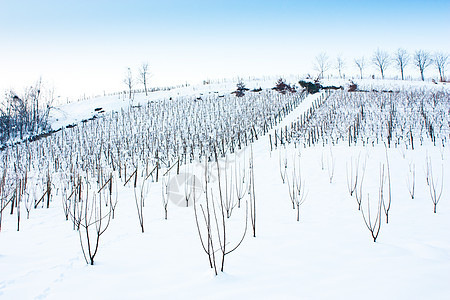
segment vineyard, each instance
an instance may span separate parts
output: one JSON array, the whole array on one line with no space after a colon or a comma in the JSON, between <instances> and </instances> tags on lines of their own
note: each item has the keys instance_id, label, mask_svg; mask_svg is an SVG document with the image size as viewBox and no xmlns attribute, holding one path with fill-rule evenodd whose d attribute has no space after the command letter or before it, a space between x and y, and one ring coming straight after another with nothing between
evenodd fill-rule
<instances>
[{"instance_id":1,"label":"vineyard","mask_svg":"<svg viewBox=\"0 0 450 300\"><path fill-rule=\"evenodd\" d=\"M448 293L450 241L448 237L450 207L448 178L450 167L450 95L448 89L424 88L385 91L364 91L328 90L313 94L295 90L281 93L272 89L249 91L241 98L232 94L184 95L138 103L63 127L43 137L10 145L0 152L0 295L9 298L61 298L69 292L75 298L101 293L101 298L156 297L208 299L215 292L223 299L238 295L243 298L315 296L320 297L351 295L355 297L382 297L389 291L391 297L439 297ZM125 283L133 291L131 295L117 289ZM339 278L344 269L348 278Z\"/></svg>"}]
</instances>

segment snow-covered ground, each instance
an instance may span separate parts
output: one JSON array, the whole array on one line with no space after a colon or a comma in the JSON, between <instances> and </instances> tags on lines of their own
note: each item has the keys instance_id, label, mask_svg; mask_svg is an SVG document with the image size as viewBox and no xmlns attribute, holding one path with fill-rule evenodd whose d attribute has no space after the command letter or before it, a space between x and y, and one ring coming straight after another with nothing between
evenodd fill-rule
<instances>
[{"instance_id":1,"label":"snow-covered ground","mask_svg":"<svg viewBox=\"0 0 450 300\"><path fill-rule=\"evenodd\" d=\"M427 143L414 149L354 146L350 148L344 141L335 146L323 145L296 149L293 144L271 152L267 134L253 144L256 204L256 238L252 237L249 229L242 245L226 257L225 270L215 277L200 242L192 207L181 207L169 201L168 220L164 219L161 188L162 182L152 183L144 210L145 233L141 234L132 187L120 186L115 218L101 240L94 266L86 265L80 246L78 234L70 221L65 221L61 202L54 200L49 209L39 208L31 211L29 220L22 216L20 233L16 231L17 217L4 212L0 237L0 299L302 299L448 299L450 295L450 194L449 186L450 147L434 146ZM347 187L347 170L352 159L366 162L362 208L367 214L367 197L371 202L372 222L379 190L380 164L386 164L386 152L391 174L392 198L388 225L383 210L380 234L375 244L365 224L354 196L350 196ZM60 115L53 114L54 129L92 116L95 108L102 107L106 111L117 110L129 104L127 100L108 97L59 107ZM283 184L280 174L280 156L288 158L288 178L293 166L292 159L300 159L301 171L307 191L306 200L300 207L300 222L292 205L287 184ZM236 86L231 84L210 85L150 94L149 98L138 95L134 101L157 101L181 95L231 92ZM443 193L435 214L427 183L426 161L431 161L437 186L443 179ZM228 240L234 245L241 237L245 207L236 208L230 221ZM282 127L297 119L321 95L311 95L277 126ZM407 183L411 162L415 165L415 197L411 200ZM247 87L273 88L275 81L248 83ZM201 177L201 164L193 164L191 168ZM245 154L247 159L251 152L248 147ZM428 84L425 88L432 89L434 85Z\"/></svg>"}]
</instances>

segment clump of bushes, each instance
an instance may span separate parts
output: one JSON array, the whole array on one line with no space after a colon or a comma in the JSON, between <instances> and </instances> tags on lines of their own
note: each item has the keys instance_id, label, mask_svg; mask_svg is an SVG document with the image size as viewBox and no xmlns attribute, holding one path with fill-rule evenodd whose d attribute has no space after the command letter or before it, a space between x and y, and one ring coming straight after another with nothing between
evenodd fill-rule
<instances>
[{"instance_id":1,"label":"clump of bushes","mask_svg":"<svg viewBox=\"0 0 450 300\"><path fill-rule=\"evenodd\" d=\"M284 79L280 78L277 82L275 87L273 88L272 89L277 91L283 94L284 94L287 92L295 93L296 91L295 86L292 86L292 87L288 84L285 83Z\"/></svg>"},{"instance_id":2,"label":"clump of bushes","mask_svg":"<svg viewBox=\"0 0 450 300\"><path fill-rule=\"evenodd\" d=\"M357 86L355 82L354 84L353 80L349 86L348 91L351 92L355 91L357 90Z\"/></svg>"},{"instance_id":3,"label":"clump of bushes","mask_svg":"<svg viewBox=\"0 0 450 300\"><path fill-rule=\"evenodd\" d=\"M0 101L0 144L5 143L11 139L17 138L22 139L28 135L38 134L49 129L48 123L47 123L49 111L53 100L53 92L48 95L43 93L41 89L41 82L39 81L36 86L32 86L26 89L24 93L20 96L11 90L5 94L4 101Z\"/></svg>"},{"instance_id":4,"label":"clump of bushes","mask_svg":"<svg viewBox=\"0 0 450 300\"><path fill-rule=\"evenodd\" d=\"M318 82L313 82L301 80L300 79L299 83L302 88L306 89L306 90L308 93L313 94L319 92L321 88L322 90L322 85Z\"/></svg>"}]
</instances>

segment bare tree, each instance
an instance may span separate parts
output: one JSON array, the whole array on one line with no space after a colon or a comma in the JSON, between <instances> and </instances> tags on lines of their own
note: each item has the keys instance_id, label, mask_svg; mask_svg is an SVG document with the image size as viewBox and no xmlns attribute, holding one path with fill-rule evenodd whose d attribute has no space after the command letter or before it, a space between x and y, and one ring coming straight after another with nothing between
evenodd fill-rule
<instances>
[{"instance_id":1,"label":"bare tree","mask_svg":"<svg viewBox=\"0 0 450 300\"><path fill-rule=\"evenodd\" d=\"M329 59L326 53L324 52L323 52L318 55L315 58L314 68L319 72L319 78L323 78L324 77L324 73L330 69L330 64Z\"/></svg>"},{"instance_id":2,"label":"bare tree","mask_svg":"<svg viewBox=\"0 0 450 300\"><path fill-rule=\"evenodd\" d=\"M168 217L168 205L170 194L170 173L166 180L166 176L163 176L162 185L162 202L164 210L164 217L166 221Z\"/></svg>"},{"instance_id":3,"label":"bare tree","mask_svg":"<svg viewBox=\"0 0 450 300\"><path fill-rule=\"evenodd\" d=\"M254 170L253 149L252 145L250 145L251 151L250 155L249 168L249 177L250 183L249 188L250 202L249 200L250 210L250 216L253 233L253 237L256 237L256 206L255 187Z\"/></svg>"},{"instance_id":4,"label":"bare tree","mask_svg":"<svg viewBox=\"0 0 450 300\"><path fill-rule=\"evenodd\" d=\"M185 164L185 171L186 169L184 176L184 199L186 203L186 207L190 206L189 205L189 200L191 199L192 193L193 176L191 172L190 173L188 164Z\"/></svg>"},{"instance_id":5,"label":"bare tree","mask_svg":"<svg viewBox=\"0 0 450 300\"><path fill-rule=\"evenodd\" d=\"M384 79L384 73L390 64L391 61L388 53L385 51L378 49L377 49L374 54L372 58L372 61L375 66L380 69L380 74L381 72L382 79Z\"/></svg>"},{"instance_id":6,"label":"bare tree","mask_svg":"<svg viewBox=\"0 0 450 300\"><path fill-rule=\"evenodd\" d=\"M406 180L407 180L407 184L410 196L411 196L411 199L414 199L415 193L415 166L414 162L410 162L409 165L408 172Z\"/></svg>"},{"instance_id":7,"label":"bare tree","mask_svg":"<svg viewBox=\"0 0 450 300\"><path fill-rule=\"evenodd\" d=\"M209 196L208 189L208 185L209 181L208 177L209 171L208 165L208 161L205 159L205 199L206 205L199 204L202 213L199 218L197 211L196 197L195 192L193 193L194 211L195 219L198 232L201 244L203 249L208 256L209 263L211 268L214 269L215 275L218 275L217 268L214 245L213 238L213 215L212 211L213 207ZM202 235L202 228L200 220L203 220L206 233ZM195 176L194 178L194 186L195 184Z\"/></svg>"},{"instance_id":8,"label":"bare tree","mask_svg":"<svg viewBox=\"0 0 450 300\"><path fill-rule=\"evenodd\" d=\"M432 164L431 159L427 156L426 160L427 168L427 183L429 187L429 188L431 199L433 203L433 210L435 214L437 210L437 205L439 202L442 195L443 187L443 180L444 182L443 175L444 175L443 166L442 167L442 171L440 183L440 188L439 185L439 180L438 178L433 176Z\"/></svg>"},{"instance_id":9,"label":"bare tree","mask_svg":"<svg viewBox=\"0 0 450 300\"><path fill-rule=\"evenodd\" d=\"M336 69L337 69L339 73L339 77L342 78L342 72L345 66L345 61L343 57L342 58L342 54L340 54L337 56L336 63Z\"/></svg>"},{"instance_id":10,"label":"bare tree","mask_svg":"<svg viewBox=\"0 0 450 300\"><path fill-rule=\"evenodd\" d=\"M124 79L124 83L125 83L129 91L129 98L131 101L132 97L132 89L134 85L134 81L131 69L129 68L128 68Z\"/></svg>"},{"instance_id":11,"label":"bare tree","mask_svg":"<svg viewBox=\"0 0 450 300\"><path fill-rule=\"evenodd\" d=\"M379 194L379 198L377 206L377 212L376 217L374 223L371 218L370 207L370 198L368 193L367 196L367 214L364 211L361 206L361 211L363 218L365 224L371 233L374 242L375 242L379 234L381 226L381 218L382 214L381 209L383 201L383 189L385 180L384 169L384 164L380 168L380 179Z\"/></svg>"},{"instance_id":12,"label":"bare tree","mask_svg":"<svg viewBox=\"0 0 450 300\"><path fill-rule=\"evenodd\" d=\"M434 56L434 63L439 72L440 77L440 81L443 82L446 80L445 77L445 69L448 62L448 54L447 54L443 52L436 52Z\"/></svg>"},{"instance_id":13,"label":"bare tree","mask_svg":"<svg viewBox=\"0 0 450 300\"><path fill-rule=\"evenodd\" d=\"M214 201L212 201L213 206L214 218L215 218L219 244L222 254L221 271L223 272L224 270L225 256L236 250L242 243L245 237L247 231L248 223L248 203L246 203L245 228L241 237L238 243L231 249L227 250L226 246L230 243L227 242L228 238L227 233L227 221L225 217L227 214L227 219L229 214L225 212L225 207L221 183L221 178L219 162L216 149L215 151L215 155L217 170L218 186L220 210L221 214L219 216L220 222L218 220L214 206ZM252 216L252 226L255 234L254 220ZM253 164L253 152L251 152L251 164ZM252 180L254 180L253 173L252 174ZM211 195L213 198L213 194L211 191ZM250 197L250 201L252 201L252 197ZM222 222L221 226L218 225ZM226 165L225 167L225 173L226 171Z\"/></svg>"},{"instance_id":14,"label":"bare tree","mask_svg":"<svg viewBox=\"0 0 450 300\"><path fill-rule=\"evenodd\" d=\"M360 79L364 78L363 77L363 70L365 66L365 61L364 57L360 57L360 58L354 60L354 61L360 72Z\"/></svg>"},{"instance_id":15,"label":"bare tree","mask_svg":"<svg viewBox=\"0 0 450 300\"><path fill-rule=\"evenodd\" d=\"M390 174L389 161L387 149L386 150L386 168L387 172L386 176L388 185L388 198L386 202L384 199L384 197L382 197L382 201L383 207L386 217L386 223L388 223L389 219L389 212L391 205L391 197L392 199L391 192L391 178ZM382 189L383 187L383 183L381 183ZM384 174L384 170L383 168L383 172ZM383 192L381 189L381 193ZM383 167L384 169L384 164Z\"/></svg>"},{"instance_id":16,"label":"bare tree","mask_svg":"<svg viewBox=\"0 0 450 300\"><path fill-rule=\"evenodd\" d=\"M305 182L306 181L302 180L301 169L300 156L298 159L298 167L296 165L294 156L292 176L291 179L291 184L288 175L287 178L287 183L291 200L293 207L293 209L297 209L297 222L300 218L300 207L305 201L307 197L307 193L305 191Z\"/></svg>"},{"instance_id":17,"label":"bare tree","mask_svg":"<svg viewBox=\"0 0 450 300\"><path fill-rule=\"evenodd\" d=\"M112 217L113 220L115 216L115 209L117 205L118 201L118 187L117 183L118 181L112 173L110 178L109 185L109 203L111 207ZM115 192L113 197L113 180L115 184L114 189Z\"/></svg>"},{"instance_id":18,"label":"bare tree","mask_svg":"<svg viewBox=\"0 0 450 300\"><path fill-rule=\"evenodd\" d=\"M95 256L96 256L99 246L100 237L108 229L111 219L111 206L103 202L99 193L99 195L89 187L89 180L86 180L85 189L85 195L83 198L81 193L82 189L82 183L79 184L79 191L77 194L76 206L74 206L74 212L71 216L78 231L82 251L87 264L93 265ZM104 205L107 210L106 213L101 209ZM89 192L90 190L92 194L92 197ZM80 177L79 182L82 181Z\"/></svg>"},{"instance_id":19,"label":"bare tree","mask_svg":"<svg viewBox=\"0 0 450 300\"><path fill-rule=\"evenodd\" d=\"M395 54L394 60L401 73L401 77L403 81L404 79L404 70L407 65L408 65L410 58L408 53L405 49L399 48Z\"/></svg>"},{"instance_id":20,"label":"bare tree","mask_svg":"<svg viewBox=\"0 0 450 300\"><path fill-rule=\"evenodd\" d=\"M194 212L197 229L202 247L205 252L208 256L210 266L214 271L215 275L218 275L217 267L220 262L220 270L224 272L225 257L237 249L242 243L246 235L248 224L248 203L246 200L245 225L244 230L237 243L233 246L230 245L229 238L228 224L229 220L226 216L225 206L223 196L223 191L221 183L221 178L219 162L216 149L214 152L216 161L218 185L215 193L213 188L210 189L208 175L209 171L207 159L205 162L205 204L199 204L201 215L197 211L196 195L193 190ZM217 250L221 252L221 262L219 259L219 254L216 255ZM219 195L214 198L214 193ZM195 177L194 184L195 186Z\"/></svg>"},{"instance_id":21,"label":"bare tree","mask_svg":"<svg viewBox=\"0 0 450 300\"><path fill-rule=\"evenodd\" d=\"M359 156L355 161L355 165L352 157L350 160L350 175L349 177L348 162L346 165L347 182L348 190L350 194L352 197L357 188L358 178L359 160Z\"/></svg>"},{"instance_id":22,"label":"bare tree","mask_svg":"<svg viewBox=\"0 0 450 300\"><path fill-rule=\"evenodd\" d=\"M334 157L331 146L330 148L330 154L331 155L327 156L327 168L330 181L330 183L332 183L334 175L335 167L335 161Z\"/></svg>"},{"instance_id":23,"label":"bare tree","mask_svg":"<svg viewBox=\"0 0 450 300\"><path fill-rule=\"evenodd\" d=\"M148 96L147 85L148 66L148 62L143 62L139 70L140 80L141 82L144 86L144 88L146 96Z\"/></svg>"},{"instance_id":24,"label":"bare tree","mask_svg":"<svg viewBox=\"0 0 450 300\"><path fill-rule=\"evenodd\" d=\"M286 180L286 176L287 172L288 162L285 147L284 149L283 158L281 152L283 151L280 147L279 156L279 161L280 173L283 184L284 184Z\"/></svg>"},{"instance_id":25,"label":"bare tree","mask_svg":"<svg viewBox=\"0 0 450 300\"><path fill-rule=\"evenodd\" d=\"M236 196L238 203L238 208L240 208L240 204L242 199L244 198L248 188L248 183L249 179L246 179L246 174L245 155L245 151L244 153L243 166L241 169L241 163L238 164L238 160L236 157L235 164L235 174L236 182L235 186Z\"/></svg>"},{"instance_id":26,"label":"bare tree","mask_svg":"<svg viewBox=\"0 0 450 300\"><path fill-rule=\"evenodd\" d=\"M224 202L223 200L223 205L225 209L227 218L230 218L232 214L233 209L237 206L238 203L234 197L233 188L233 168L231 165L231 169L229 173L225 167L224 172L225 185L224 187L225 191ZM225 165L227 166L228 164L228 156L226 159Z\"/></svg>"},{"instance_id":27,"label":"bare tree","mask_svg":"<svg viewBox=\"0 0 450 300\"><path fill-rule=\"evenodd\" d=\"M365 173L366 165L366 161L363 161L361 169L362 173L361 177L359 181L359 189L357 186L354 191L355 196L358 206L358 210L361 210L361 206L363 195L363 184Z\"/></svg>"},{"instance_id":28,"label":"bare tree","mask_svg":"<svg viewBox=\"0 0 450 300\"><path fill-rule=\"evenodd\" d=\"M421 76L422 81L424 81L424 72L427 67L431 65L432 61L432 59L430 53L426 51L422 50L419 50L415 52L414 57L414 63L419 69Z\"/></svg>"},{"instance_id":29,"label":"bare tree","mask_svg":"<svg viewBox=\"0 0 450 300\"><path fill-rule=\"evenodd\" d=\"M141 232L144 233L144 221L143 214L145 203L145 201L149 191L149 186L146 181L147 178L144 177L141 186L134 185L134 189L135 201L137 210L139 223L141 228ZM137 177L138 173L136 168L135 177L135 182L137 183Z\"/></svg>"},{"instance_id":30,"label":"bare tree","mask_svg":"<svg viewBox=\"0 0 450 300\"><path fill-rule=\"evenodd\" d=\"M7 202L4 205L4 200L5 202L10 191L7 191L6 177L7 173L7 169L5 168L4 167L2 176L0 179L0 231L1 233L2 215L3 209L6 208Z\"/></svg>"}]
</instances>

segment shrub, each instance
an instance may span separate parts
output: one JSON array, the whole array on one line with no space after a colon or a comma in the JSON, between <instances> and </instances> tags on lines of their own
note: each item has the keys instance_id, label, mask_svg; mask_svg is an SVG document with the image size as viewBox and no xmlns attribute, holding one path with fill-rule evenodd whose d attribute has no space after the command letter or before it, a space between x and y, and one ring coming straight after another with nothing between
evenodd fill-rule
<instances>
[{"instance_id":1,"label":"shrub","mask_svg":"<svg viewBox=\"0 0 450 300\"><path fill-rule=\"evenodd\" d=\"M280 78L277 82L275 87L272 89L284 94L287 92L295 93L296 92L295 87L292 87L284 82L284 79Z\"/></svg>"},{"instance_id":2,"label":"shrub","mask_svg":"<svg viewBox=\"0 0 450 300\"><path fill-rule=\"evenodd\" d=\"M322 87L322 86L320 83L316 82L314 83L309 81L305 81L301 80L302 81L299 81L300 86L305 89L308 93L313 94L319 92Z\"/></svg>"}]
</instances>

